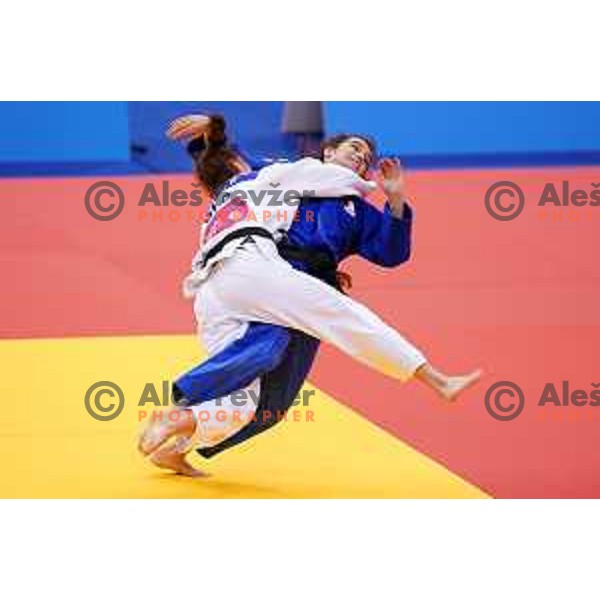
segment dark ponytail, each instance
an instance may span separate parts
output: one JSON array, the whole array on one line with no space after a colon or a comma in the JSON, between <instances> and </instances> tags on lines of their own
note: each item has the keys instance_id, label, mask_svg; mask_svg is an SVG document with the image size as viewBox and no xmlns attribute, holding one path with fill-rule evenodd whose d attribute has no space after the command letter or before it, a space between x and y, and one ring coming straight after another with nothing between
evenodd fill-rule
<instances>
[{"instance_id":1,"label":"dark ponytail","mask_svg":"<svg viewBox=\"0 0 600 600\"><path fill-rule=\"evenodd\" d=\"M238 155L228 144L226 132L226 120L220 115L211 115L208 129L204 136L192 141L187 148L194 160L196 172L199 178L207 187L212 195L215 195L221 186L232 177L240 172L237 163L239 159Z\"/></svg>"}]
</instances>

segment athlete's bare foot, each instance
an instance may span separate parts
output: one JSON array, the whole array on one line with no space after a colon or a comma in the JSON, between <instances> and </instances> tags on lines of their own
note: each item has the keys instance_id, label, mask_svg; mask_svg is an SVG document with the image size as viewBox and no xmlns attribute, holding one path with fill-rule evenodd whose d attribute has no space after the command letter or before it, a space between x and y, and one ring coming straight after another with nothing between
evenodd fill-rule
<instances>
[{"instance_id":1,"label":"athlete's bare foot","mask_svg":"<svg viewBox=\"0 0 600 600\"><path fill-rule=\"evenodd\" d=\"M481 377L481 370L477 370L465 375L448 377L447 382L439 391L443 398L450 402L452 402L456 400L459 394L469 387L475 384Z\"/></svg>"},{"instance_id":2,"label":"athlete's bare foot","mask_svg":"<svg viewBox=\"0 0 600 600\"><path fill-rule=\"evenodd\" d=\"M151 454L174 436L192 437L197 425L192 410L173 408L167 412L166 416L161 415L160 420L151 419L147 422L140 435L138 442L138 449L143 455L147 456Z\"/></svg>"},{"instance_id":3,"label":"athlete's bare foot","mask_svg":"<svg viewBox=\"0 0 600 600\"><path fill-rule=\"evenodd\" d=\"M421 380L432 388L447 401L452 402L456 400L459 394L477 382L481 377L482 371L478 369L466 375L454 376L447 376L434 369L431 365L425 364L416 371L415 377Z\"/></svg>"},{"instance_id":4,"label":"athlete's bare foot","mask_svg":"<svg viewBox=\"0 0 600 600\"><path fill-rule=\"evenodd\" d=\"M153 464L162 469L170 470L179 475L196 478L209 476L206 473L195 468L190 464L186 458L186 454L179 451L176 445L167 445L163 446L150 455L149 459Z\"/></svg>"},{"instance_id":5,"label":"athlete's bare foot","mask_svg":"<svg viewBox=\"0 0 600 600\"><path fill-rule=\"evenodd\" d=\"M180 475L191 477L202 477L207 475L201 471L196 469L187 461L186 456L193 444L193 438L197 425L193 412L187 409L173 408L159 419L151 418L142 431L138 443L138 449L145 456L157 467L168 470Z\"/></svg>"}]
</instances>

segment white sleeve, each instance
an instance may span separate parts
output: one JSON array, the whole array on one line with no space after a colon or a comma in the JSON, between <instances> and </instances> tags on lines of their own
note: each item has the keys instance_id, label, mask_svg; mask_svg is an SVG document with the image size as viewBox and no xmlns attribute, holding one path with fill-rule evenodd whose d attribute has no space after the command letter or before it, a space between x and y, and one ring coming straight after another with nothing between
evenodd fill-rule
<instances>
[{"instance_id":1,"label":"white sleeve","mask_svg":"<svg viewBox=\"0 0 600 600\"><path fill-rule=\"evenodd\" d=\"M306 158L292 163L283 163L271 165L260 171L257 181L261 186L269 185L285 191L292 190L296 191L303 196L307 195L322 196L363 195L371 191L377 186L373 183L363 179L350 169L337 165L323 163L319 160L311 158Z\"/></svg>"}]
</instances>

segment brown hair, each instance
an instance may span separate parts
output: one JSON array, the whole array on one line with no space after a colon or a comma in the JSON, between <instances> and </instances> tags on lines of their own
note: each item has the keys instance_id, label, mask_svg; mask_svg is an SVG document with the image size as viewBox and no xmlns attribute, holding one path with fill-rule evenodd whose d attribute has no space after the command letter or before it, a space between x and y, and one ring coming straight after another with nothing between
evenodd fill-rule
<instances>
[{"instance_id":1,"label":"brown hair","mask_svg":"<svg viewBox=\"0 0 600 600\"><path fill-rule=\"evenodd\" d=\"M208 188L211 194L215 195L221 186L232 177L240 172L238 164L239 156L228 143L226 132L226 121L222 115L211 115L208 129L203 138L204 146L199 152L194 154L195 167L197 175Z\"/></svg>"}]
</instances>

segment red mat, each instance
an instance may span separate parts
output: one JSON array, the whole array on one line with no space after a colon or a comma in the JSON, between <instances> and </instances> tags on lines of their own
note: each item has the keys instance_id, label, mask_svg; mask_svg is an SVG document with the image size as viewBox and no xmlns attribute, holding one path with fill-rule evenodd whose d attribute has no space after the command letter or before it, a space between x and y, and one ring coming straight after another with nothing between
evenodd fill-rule
<instances>
[{"instance_id":1,"label":"red mat","mask_svg":"<svg viewBox=\"0 0 600 600\"><path fill-rule=\"evenodd\" d=\"M600 220L600 208L547 208L543 218L536 204L546 182L571 181L571 187L587 190L599 179L596 168L423 172L411 177L417 198L413 261L403 268L385 272L354 258L349 267L355 282L354 294L424 349L433 362L446 371L461 371L482 365L486 378L455 407L447 408L413 382L405 387L369 371L329 348L323 350L311 380L337 398L492 494L501 497L600 497L600 455L594 449L600 425L600 407L536 407L545 384L570 380L571 387L591 391L591 383L600 383L596 346L600 325L597 307L600 289L596 237ZM136 203L148 177L114 178L124 190L127 204L121 216L110 222L94 221L82 203L90 179L0 180L0 199L2 203L0 271L4 282L0 315L0 335L5 338L148 333L192 333L194 328L191 306L179 297L179 285L195 249L197 232L181 208L179 222L171 222L173 208L154 209L154 218L141 219ZM515 221L501 222L490 218L483 201L487 187L499 180L513 180L523 187L527 206ZM506 423L491 419L482 402L488 386L501 380L512 380L522 388L527 402L519 418ZM190 177L169 177L172 186L190 189Z\"/></svg>"}]
</instances>

